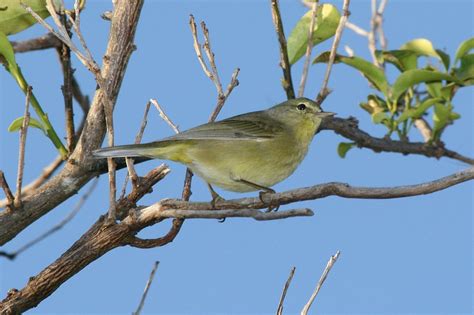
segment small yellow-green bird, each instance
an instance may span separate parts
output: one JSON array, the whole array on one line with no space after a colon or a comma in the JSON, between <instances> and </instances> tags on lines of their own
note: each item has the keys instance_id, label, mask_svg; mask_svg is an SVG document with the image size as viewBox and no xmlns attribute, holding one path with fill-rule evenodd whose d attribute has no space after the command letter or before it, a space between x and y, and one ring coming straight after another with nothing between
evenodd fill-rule
<instances>
[{"instance_id":1,"label":"small yellow-green bird","mask_svg":"<svg viewBox=\"0 0 474 315\"><path fill-rule=\"evenodd\" d=\"M284 102L265 110L247 113L222 120L204 124L159 141L148 143L110 147L94 151L95 157L132 157L141 156L174 161L184 164L208 183L230 191L243 192L262 190L268 192L274 192L270 187L290 176L301 162L307 153L309 145L323 119L335 113L323 112L315 102L306 98L296 98ZM209 185L214 200L219 197Z\"/></svg>"}]
</instances>

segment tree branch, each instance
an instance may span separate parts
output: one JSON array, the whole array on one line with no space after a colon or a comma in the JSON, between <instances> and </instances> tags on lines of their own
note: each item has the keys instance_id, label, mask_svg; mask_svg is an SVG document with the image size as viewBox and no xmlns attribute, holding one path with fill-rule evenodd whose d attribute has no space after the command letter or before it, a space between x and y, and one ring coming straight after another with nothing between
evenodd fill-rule
<instances>
[{"instance_id":1,"label":"tree branch","mask_svg":"<svg viewBox=\"0 0 474 315\"><path fill-rule=\"evenodd\" d=\"M61 48L62 43L55 35L51 33L47 33L47 34L40 37L35 38L27 40L16 42L15 41L11 42L15 53L20 53L38 50L53 48Z\"/></svg>"},{"instance_id":2,"label":"tree branch","mask_svg":"<svg viewBox=\"0 0 474 315\"><path fill-rule=\"evenodd\" d=\"M285 37L284 30L279 7L278 0L271 0L271 7L272 17L275 29L278 39L280 47L280 65L283 71L283 75L282 84L285 91L289 100L295 98L295 93L291 73L291 63L290 65L287 49L287 42Z\"/></svg>"},{"instance_id":3,"label":"tree branch","mask_svg":"<svg viewBox=\"0 0 474 315\"><path fill-rule=\"evenodd\" d=\"M99 147L103 140L105 133L105 121L102 104L105 100L106 94L110 97L109 101L115 103L130 56L134 48L133 40L141 8L143 4L142 0L120 1L115 7L111 25L109 40L101 73L105 83L105 87L96 91L91 107L88 113L83 132L66 166L55 176L41 187L33 194L23 199L23 209L12 214L0 212L0 245L4 244L13 238L30 224L73 195L90 180L98 174L95 170L100 169L101 164L96 159L92 159L90 152Z\"/></svg>"},{"instance_id":4,"label":"tree branch","mask_svg":"<svg viewBox=\"0 0 474 315\"><path fill-rule=\"evenodd\" d=\"M279 193L265 195L263 201L258 197L243 198L217 201L214 206L209 202L187 202L175 199L164 199L160 203L139 210L137 215L138 221L143 220L148 221L152 219L162 218L161 212L168 209L179 210L212 210L241 209L266 209L269 203L283 205L293 203L299 201L303 201L324 198L330 196L337 196L345 198L360 199L387 199L398 198L429 194L474 179L474 166L467 169L439 179L419 184L402 186L373 188L375 187L363 187L351 186L346 183L335 182L316 185L308 187L300 188ZM164 212L167 216L170 213Z\"/></svg>"},{"instance_id":5,"label":"tree branch","mask_svg":"<svg viewBox=\"0 0 474 315\"><path fill-rule=\"evenodd\" d=\"M163 237L153 240L142 240L134 236L142 229L162 220L162 215L167 209L176 210L210 210L214 206L210 203L198 202L190 202L179 200L163 200L157 205L133 211L127 211L163 176L161 172L154 170L146 176L147 180L126 198L118 201L119 209L124 210L118 213L119 217L127 215L119 224L105 224L104 215L67 251L52 264L30 280L24 288L18 291L13 291L0 303L0 313L13 314L23 312L35 306L55 291L59 286L92 262L111 250L119 246L130 245L138 247L147 247L162 246L174 240L183 222L183 219L174 219L172 229ZM330 183L274 194L265 198L265 203L258 197L219 201L215 203L216 213L221 210L240 209L244 212L253 209L267 208L269 202L277 202L281 204L326 197L332 195L348 198L381 199L403 197L431 193L474 178L474 167L431 182L416 185L382 188L353 187L342 183ZM280 212L259 213L266 217L278 216ZM174 212L180 215L186 215L186 211ZM43 290L36 290L39 286ZM256 212L250 211L253 216Z\"/></svg>"},{"instance_id":6,"label":"tree branch","mask_svg":"<svg viewBox=\"0 0 474 315\"><path fill-rule=\"evenodd\" d=\"M371 149L376 152L390 152L401 153L405 155L410 154L414 154L437 158L445 157L457 160L474 166L474 159L462 155L454 151L447 149L442 146L436 146L421 142L411 142L399 141L383 138L379 138L373 137L364 131L358 128L358 123L356 119L352 118L345 119L339 118L324 119L321 126L321 130L332 130L346 138L354 141L359 147L363 147Z\"/></svg>"},{"instance_id":7,"label":"tree branch","mask_svg":"<svg viewBox=\"0 0 474 315\"><path fill-rule=\"evenodd\" d=\"M314 300L319 292L329 273L333 266L336 262L340 255L340 251L337 251L336 254L331 256L318 282L314 291L306 305L304 306L302 312L301 310L301 315L307 315L308 312Z\"/></svg>"}]
</instances>

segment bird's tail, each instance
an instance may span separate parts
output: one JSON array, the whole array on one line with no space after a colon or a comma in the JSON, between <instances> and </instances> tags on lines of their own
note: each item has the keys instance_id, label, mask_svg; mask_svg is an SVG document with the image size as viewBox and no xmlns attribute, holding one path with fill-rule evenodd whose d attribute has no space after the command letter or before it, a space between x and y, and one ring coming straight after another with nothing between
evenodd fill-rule
<instances>
[{"instance_id":1,"label":"bird's tail","mask_svg":"<svg viewBox=\"0 0 474 315\"><path fill-rule=\"evenodd\" d=\"M164 159L182 162L187 162L187 158L186 145L182 143L178 143L175 141L166 141L160 141L143 144L124 145L104 148L93 151L93 156L98 158L119 157L137 157L141 156L160 159Z\"/></svg>"}]
</instances>

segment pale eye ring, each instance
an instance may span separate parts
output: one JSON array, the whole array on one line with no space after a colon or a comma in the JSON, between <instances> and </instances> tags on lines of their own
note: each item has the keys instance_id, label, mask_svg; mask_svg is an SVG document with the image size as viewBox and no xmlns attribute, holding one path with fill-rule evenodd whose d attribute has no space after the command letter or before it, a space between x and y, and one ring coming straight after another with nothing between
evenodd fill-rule
<instances>
[{"instance_id":1,"label":"pale eye ring","mask_svg":"<svg viewBox=\"0 0 474 315\"><path fill-rule=\"evenodd\" d=\"M304 111L306 109L306 105L304 104L299 104L298 106L297 104L297 109L300 111Z\"/></svg>"}]
</instances>

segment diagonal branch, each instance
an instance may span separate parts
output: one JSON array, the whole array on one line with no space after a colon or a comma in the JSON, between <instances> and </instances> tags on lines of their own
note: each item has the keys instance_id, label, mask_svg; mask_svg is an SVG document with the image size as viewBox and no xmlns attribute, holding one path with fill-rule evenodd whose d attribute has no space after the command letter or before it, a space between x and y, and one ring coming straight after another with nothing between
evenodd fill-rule
<instances>
[{"instance_id":1,"label":"diagonal branch","mask_svg":"<svg viewBox=\"0 0 474 315\"><path fill-rule=\"evenodd\" d=\"M78 140L76 147L67 164L63 169L35 192L23 200L23 209L13 214L9 214L5 212L0 212L0 245L4 244L13 238L30 224L76 193L83 186L99 173L103 164L92 158L90 152L98 148L104 139L105 131L105 119L102 104L107 101L115 104L130 56L134 49L133 41L143 1L141 0L120 1L115 7L110 29L109 40L105 54L107 61L102 65L101 73L105 83L104 88L96 90L86 121L83 132Z\"/></svg>"},{"instance_id":2,"label":"diagonal branch","mask_svg":"<svg viewBox=\"0 0 474 315\"><path fill-rule=\"evenodd\" d=\"M280 12L278 0L271 0L271 8L272 18L275 29L280 47L280 65L283 71L282 85L286 93L288 99L292 99L295 98L295 93L291 73L291 65L289 61L288 53L287 48L287 44Z\"/></svg>"},{"instance_id":3,"label":"diagonal branch","mask_svg":"<svg viewBox=\"0 0 474 315\"><path fill-rule=\"evenodd\" d=\"M314 300L319 292L327 277L333 266L336 262L340 255L340 251L337 251L336 254L332 255L327 263L327 264L318 282L314 291L306 305L304 306L302 312L301 310L301 315L307 315L308 312Z\"/></svg>"}]
</instances>

